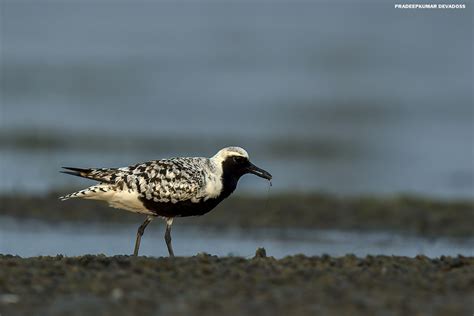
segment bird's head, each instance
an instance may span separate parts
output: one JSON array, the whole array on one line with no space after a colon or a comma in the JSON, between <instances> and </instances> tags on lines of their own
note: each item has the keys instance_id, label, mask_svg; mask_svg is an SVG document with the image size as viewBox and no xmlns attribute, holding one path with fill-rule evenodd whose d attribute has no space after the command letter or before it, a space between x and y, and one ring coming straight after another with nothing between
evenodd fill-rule
<instances>
[{"instance_id":1,"label":"bird's head","mask_svg":"<svg viewBox=\"0 0 474 316\"><path fill-rule=\"evenodd\" d=\"M245 174L250 173L254 174L260 177L268 180L272 180L272 175L268 172L256 166L250 162L248 153L242 148L238 147L227 147L222 149L215 155L211 158L214 162L222 165L223 172L231 174L238 178Z\"/></svg>"}]
</instances>

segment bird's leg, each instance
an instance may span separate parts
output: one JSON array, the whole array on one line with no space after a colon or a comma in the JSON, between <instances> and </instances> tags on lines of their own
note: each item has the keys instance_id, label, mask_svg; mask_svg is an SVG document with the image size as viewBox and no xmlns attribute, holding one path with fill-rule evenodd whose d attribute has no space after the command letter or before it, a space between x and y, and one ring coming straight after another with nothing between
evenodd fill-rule
<instances>
[{"instance_id":1,"label":"bird's leg","mask_svg":"<svg viewBox=\"0 0 474 316\"><path fill-rule=\"evenodd\" d=\"M136 256L138 256L139 247L140 247L141 238L144 233L144 231L147 226L153 219L153 217L151 216L147 216L145 220L142 224L138 229L137 233L135 246L133 255Z\"/></svg>"},{"instance_id":2,"label":"bird's leg","mask_svg":"<svg viewBox=\"0 0 474 316\"><path fill-rule=\"evenodd\" d=\"M169 254L170 257L174 257L174 253L172 248L171 239L171 226L173 222L173 218L167 218L166 221L166 226L165 239Z\"/></svg>"}]
</instances>

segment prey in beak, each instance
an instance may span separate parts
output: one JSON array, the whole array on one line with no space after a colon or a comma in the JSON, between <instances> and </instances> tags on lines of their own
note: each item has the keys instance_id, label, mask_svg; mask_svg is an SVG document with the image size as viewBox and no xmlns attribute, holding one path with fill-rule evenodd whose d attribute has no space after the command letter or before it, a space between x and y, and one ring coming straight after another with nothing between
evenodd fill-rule
<instances>
[{"instance_id":1,"label":"prey in beak","mask_svg":"<svg viewBox=\"0 0 474 316\"><path fill-rule=\"evenodd\" d=\"M262 178L266 179L270 181L272 179L272 175L268 172L256 166L250 162L247 168L247 172L250 173L254 174Z\"/></svg>"}]
</instances>

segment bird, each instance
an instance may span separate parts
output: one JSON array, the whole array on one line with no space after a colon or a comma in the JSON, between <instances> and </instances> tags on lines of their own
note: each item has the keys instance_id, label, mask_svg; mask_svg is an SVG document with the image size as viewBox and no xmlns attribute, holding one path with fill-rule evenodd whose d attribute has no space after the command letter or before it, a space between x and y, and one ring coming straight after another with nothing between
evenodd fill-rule
<instances>
[{"instance_id":1,"label":"bird","mask_svg":"<svg viewBox=\"0 0 474 316\"><path fill-rule=\"evenodd\" d=\"M171 241L171 227L175 217L199 216L208 213L235 191L239 180L242 176L249 173L265 179L271 182L273 175L251 163L247 151L240 147L233 146L223 148L210 158L200 157L179 157L157 160L153 160L125 167L115 168L86 168L64 167L60 172L97 181L98 183L84 189L59 197L63 201L73 198L91 199L107 202L109 206L144 215L146 216L144 222L138 227L133 255L138 256L141 239L148 224L157 217L161 217L167 223L164 237L170 258L175 256Z\"/></svg>"}]
</instances>

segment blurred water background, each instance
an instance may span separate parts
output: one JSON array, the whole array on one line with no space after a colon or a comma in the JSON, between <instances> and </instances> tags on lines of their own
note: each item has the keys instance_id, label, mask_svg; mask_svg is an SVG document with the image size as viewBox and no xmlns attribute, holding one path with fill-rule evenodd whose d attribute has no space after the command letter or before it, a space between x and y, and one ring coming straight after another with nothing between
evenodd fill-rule
<instances>
[{"instance_id":1,"label":"blurred water background","mask_svg":"<svg viewBox=\"0 0 474 316\"><path fill-rule=\"evenodd\" d=\"M405 256L413 257L420 254L432 257L465 255L463 256L474 256L474 237L460 239L447 237L429 238L422 236L384 232L325 230L283 229L262 228L258 229L215 229L177 225L173 229L173 242L176 253L180 256L190 256L204 252L222 256L234 255L232 256L253 257L258 247L265 247L269 255L279 258L289 255L303 254L310 256L326 254L333 256L341 256L351 253L362 257L371 254ZM121 255L132 253L137 226L129 224L97 224L79 225L75 223L59 225L32 220L20 220L4 217L0 220L0 253L7 253L24 257L61 254L69 256L78 256L86 253L91 254ZM147 230L140 247L140 254L148 256L168 256L163 238L164 225L153 224Z\"/></svg>"},{"instance_id":2,"label":"blurred water background","mask_svg":"<svg viewBox=\"0 0 474 316\"><path fill-rule=\"evenodd\" d=\"M180 155L212 156L222 146L239 145L249 150L253 162L273 173L275 191L323 191L340 194L388 194L405 192L452 198L474 198L473 23L472 9L458 10L395 10L392 2L266 2L228 1L224 3L207 1L0 1L1 64L0 191L37 193L90 183L57 173L60 166L122 166L141 161ZM259 179L245 176L240 185L241 192L265 191L268 187Z\"/></svg>"}]
</instances>

